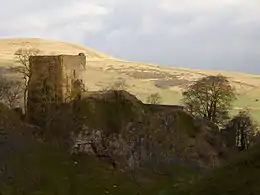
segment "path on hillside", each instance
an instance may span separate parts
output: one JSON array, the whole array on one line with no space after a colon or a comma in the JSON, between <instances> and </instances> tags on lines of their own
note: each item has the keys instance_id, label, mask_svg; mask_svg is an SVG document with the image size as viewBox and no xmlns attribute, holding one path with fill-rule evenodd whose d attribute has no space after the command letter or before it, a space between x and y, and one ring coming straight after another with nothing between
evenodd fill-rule
<instances>
[{"instance_id":1,"label":"path on hillside","mask_svg":"<svg viewBox=\"0 0 260 195\"><path fill-rule=\"evenodd\" d=\"M247 109L252 110L258 111L259 110L260 112L260 107L254 108L250 107ZM238 107L234 107L233 110L241 110L245 108Z\"/></svg>"}]
</instances>

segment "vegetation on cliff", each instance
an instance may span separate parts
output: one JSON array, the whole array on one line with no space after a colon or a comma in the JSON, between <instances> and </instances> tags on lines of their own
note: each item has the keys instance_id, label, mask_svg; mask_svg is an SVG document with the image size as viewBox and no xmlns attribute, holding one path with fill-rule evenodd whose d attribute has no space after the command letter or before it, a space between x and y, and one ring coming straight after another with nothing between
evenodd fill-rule
<instances>
[{"instance_id":1,"label":"vegetation on cliff","mask_svg":"<svg viewBox=\"0 0 260 195\"><path fill-rule=\"evenodd\" d=\"M260 168L259 170L260 162L260 154L259 145L257 145L245 152L241 153L233 159L226 165L202 176L195 180L189 185L184 185L178 190L173 192L173 191L168 194L193 195L228 195L232 194L239 195L256 195L260 194L260 189L259 185L260 177Z\"/></svg>"},{"instance_id":2,"label":"vegetation on cliff","mask_svg":"<svg viewBox=\"0 0 260 195\"><path fill-rule=\"evenodd\" d=\"M153 112L132 95L124 91L107 91L107 92L93 94L82 100L76 100L68 104L61 105L59 109L53 111L48 117L49 123L43 128L38 128L21 121L16 113L3 106L1 108L1 123L9 140L14 140L10 130L15 136L24 135L20 138L22 146L28 146L19 151L20 146L9 155L5 156L8 176L5 180L1 180L0 186L2 194L70 194L74 192L78 194L88 193L93 194L100 194L108 192L112 194L134 194L138 192L142 194L155 194L166 189L171 189L172 183L180 179L198 171L202 168L212 167L213 161L210 156L219 154L219 144L216 138L216 146L210 146L204 131L213 128L202 121L196 121L188 114L180 110L160 110ZM203 150L206 145L207 150Z\"/></svg>"}]
</instances>

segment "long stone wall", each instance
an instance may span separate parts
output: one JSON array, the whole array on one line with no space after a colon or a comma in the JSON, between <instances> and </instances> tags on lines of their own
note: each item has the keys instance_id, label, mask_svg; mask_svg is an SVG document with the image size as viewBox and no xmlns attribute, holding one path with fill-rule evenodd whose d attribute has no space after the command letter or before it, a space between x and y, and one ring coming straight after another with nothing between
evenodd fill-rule
<instances>
[{"instance_id":1,"label":"long stone wall","mask_svg":"<svg viewBox=\"0 0 260 195\"><path fill-rule=\"evenodd\" d=\"M169 105L153 104L144 104L146 108L148 108L154 111L170 110L184 110L184 106L178 105Z\"/></svg>"}]
</instances>

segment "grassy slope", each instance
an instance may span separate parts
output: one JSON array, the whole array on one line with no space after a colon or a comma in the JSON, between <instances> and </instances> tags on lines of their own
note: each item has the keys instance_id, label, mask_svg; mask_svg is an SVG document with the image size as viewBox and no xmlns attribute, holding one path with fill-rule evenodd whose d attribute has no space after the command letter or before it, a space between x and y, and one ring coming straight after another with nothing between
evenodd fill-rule
<instances>
[{"instance_id":1,"label":"grassy slope","mask_svg":"<svg viewBox=\"0 0 260 195\"><path fill-rule=\"evenodd\" d=\"M253 101L258 98L260 93L260 76L240 73L219 71L206 71L158 66L142 63L130 62L119 60L98 52L92 50L86 47L81 46L68 43L58 42L50 40L34 39L0 39L0 69L14 64L14 58L13 53L18 49L24 47L32 47L37 48L43 51L43 54L77 54L80 52L84 52L87 56L88 60L87 69L85 73L85 80L90 91L91 90L97 90L108 86L116 80L116 79L121 77L127 80L128 90L136 95L141 101L146 101L146 98L149 94L157 92L163 97L162 99L164 104L179 104L182 89L187 83L185 82L195 80L203 76L220 73L230 78L230 80L237 89L239 97L234 106L238 108L242 108L246 106L254 111L252 112L256 120L260 121L260 102ZM235 113L238 110L234 110Z\"/></svg>"},{"instance_id":2,"label":"grassy slope","mask_svg":"<svg viewBox=\"0 0 260 195\"><path fill-rule=\"evenodd\" d=\"M117 194L124 193L129 195L134 193L135 189L134 184L130 182L130 179L120 172L114 171L109 167L101 163L96 159L92 158L77 160L73 159L62 150L46 144L41 145L36 144L33 149L25 154L16 155L12 162L12 168L15 174L13 179L13 183L2 186L1 191L4 195L14 194L33 194L50 195L55 194L59 195L74 194L106 194L106 191L113 194ZM113 186L117 184L117 188ZM78 161L78 164L73 163Z\"/></svg>"},{"instance_id":3,"label":"grassy slope","mask_svg":"<svg viewBox=\"0 0 260 195\"><path fill-rule=\"evenodd\" d=\"M0 183L0 190L2 195L17 195L24 194L28 195L32 194L47 195L69 195L73 194L82 195L108 194L119 195L124 194L128 195L141 194L160 194L161 191L170 189L171 184L175 182L172 177L165 175L156 175L148 170L142 170L138 172L138 183L136 183L131 174L114 169L101 161L93 157L83 156L78 156L72 157L66 153L63 149L55 147L49 144L42 144L36 143L30 150L23 153L13 155L12 160L8 163L14 175L11 183ZM175 177L180 178L189 174L187 168L176 166L172 168Z\"/></svg>"},{"instance_id":4,"label":"grassy slope","mask_svg":"<svg viewBox=\"0 0 260 195\"><path fill-rule=\"evenodd\" d=\"M248 151L242 154L227 165L221 168L219 168L208 174L202 177L189 186L185 185L182 190L169 193L169 194L184 195L234 195L260 195L260 151L259 146L255 146L255 147Z\"/></svg>"}]
</instances>

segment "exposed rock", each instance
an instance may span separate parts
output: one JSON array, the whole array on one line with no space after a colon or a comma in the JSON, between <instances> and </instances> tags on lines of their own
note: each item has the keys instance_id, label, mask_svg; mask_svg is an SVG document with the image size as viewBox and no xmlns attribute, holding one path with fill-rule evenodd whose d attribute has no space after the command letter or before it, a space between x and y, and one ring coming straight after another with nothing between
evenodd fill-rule
<instances>
[{"instance_id":1,"label":"exposed rock","mask_svg":"<svg viewBox=\"0 0 260 195\"><path fill-rule=\"evenodd\" d=\"M155 107L151 110L134 96L124 91L105 91L107 92L91 93L87 94L85 98L81 100L77 100L68 105L64 105L61 111L54 116L52 124L49 126L52 133L59 130L57 135L61 135L62 131L66 135L73 135L72 142L74 146L81 145L78 149L91 155L106 156L123 169L134 168L147 164L156 167L161 167L162 163L170 163L179 161L193 167L209 168L217 166L220 164L225 152L225 146L220 137L216 126L209 122L205 121L198 122L185 112L179 109L167 108L161 109L159 106L157 111Z\"/></svg>"}]
</instances>

